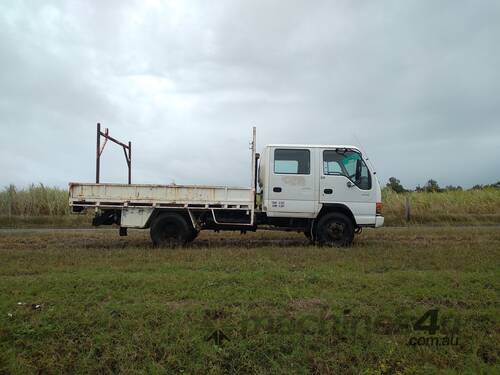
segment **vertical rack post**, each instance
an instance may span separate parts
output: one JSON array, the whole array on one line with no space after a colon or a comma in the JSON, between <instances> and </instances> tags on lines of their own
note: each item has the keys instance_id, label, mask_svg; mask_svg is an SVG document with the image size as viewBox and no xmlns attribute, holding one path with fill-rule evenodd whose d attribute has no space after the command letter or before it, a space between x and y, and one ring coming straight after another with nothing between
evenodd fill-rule
<instances>
[{"instance_id":1,"label":"vertical rack post","mask_svg":"<svg viewBox=\"0 0 500 375\"><path fill-rule=\"evenodd\" d=\"M99 123L97 123L97 133L96 152L96 183L99 183L100 177L100 157L101 153L100 146L101 126L101 124Z\"/></svg>"},{"instance_id":2,"label":"vertical rack post","mask_svg":"<svg viewBox=\"0 0 500 375\"><path fill-rule=\"evenodd\" d=\"M128 166L128 184L131 184L131 143L129 140L128 145L128 158L127 162Z\"/></svg>"},{"instance_id":3,"label":"vertical rack post","mask_svg":"<svg viewBox=\"0 0 500 375\"><path fill-rule=\"evenodd\" d=\"M251 218L251 223L253 226L254 218L254 214L257 202L257 195L256 197L257 189L256 190L257 182L257 167L256 144L256 129L255 125L252 129L251 155L252 180L251 181L252 191L252 195L253 201L251 213L252 217Z\"/></svg>"},{"instance_id":4,"label":"vertical rack post","mask_svg":"<svg viewBox=\"0 0 500 375\"><path fill-rule=\"evenodd\" d=\"M251 156L252 180L251 182L254 196L255 196L256 192L256 127L253 127L252 132L251 152Z\"/></svg>"}]
</instances>

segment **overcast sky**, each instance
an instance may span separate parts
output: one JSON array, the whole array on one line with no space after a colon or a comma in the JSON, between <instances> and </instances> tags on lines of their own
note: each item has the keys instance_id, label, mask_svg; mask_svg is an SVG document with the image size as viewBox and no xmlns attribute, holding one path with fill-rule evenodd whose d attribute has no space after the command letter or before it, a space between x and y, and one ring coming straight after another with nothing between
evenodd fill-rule
<instances>
[{"instance_id":1,"label":"overcast sky","mask_svg":"<svg viewBox=\"0 0 500 375\"><path fill-rule=\"evenodd\" d=\"M32 182L65 187L69 181L93 182L95 175L95 122L110 128L110 135L133 143L133 182L248 185L250 178L249 143L252 125L257 127L258 148L268 143L360 144L372 160L382 183L396 175L407 188L434 178L442 185L488 183L500 180L500 0L491 1L255 1L14 1L0 1L0 184L24 186ZM126 182L126 167L122 150L110 143L103 154L101 182Z\"/></svg>"}]
</instances>

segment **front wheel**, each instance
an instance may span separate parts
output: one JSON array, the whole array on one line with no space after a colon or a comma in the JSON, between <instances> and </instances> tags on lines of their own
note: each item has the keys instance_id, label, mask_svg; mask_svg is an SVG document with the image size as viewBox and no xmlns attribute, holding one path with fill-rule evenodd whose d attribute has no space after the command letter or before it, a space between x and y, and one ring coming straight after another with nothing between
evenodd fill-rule
<instances>
[{"instance_id":1,"label":"front wheel","mask_svg":"<svg viewBox=\"0 0 500 375\"><path fill-rule=\"evenodd\" d=\"M329 213L320 218L317 225L317 240L320 245L339 247L351 246L354 236L354 226L352 220L342 213Z\"/></svg>"}]
</instances>

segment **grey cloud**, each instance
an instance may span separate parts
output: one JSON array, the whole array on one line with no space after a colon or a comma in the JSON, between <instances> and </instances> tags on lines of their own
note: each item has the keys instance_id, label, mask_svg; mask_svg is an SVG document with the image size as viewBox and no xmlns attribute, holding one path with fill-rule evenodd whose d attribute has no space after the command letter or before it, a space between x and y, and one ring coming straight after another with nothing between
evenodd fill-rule
<instances>
[{"instance_id":1,"label":"grey cloud","mask_svg":"<svg viewBox=\"0 0 500 375\"><path fill-rule=\"evenodd\" d=\"M134 181L248 185L250 164L247 146L252 125L258 126L258 143L361 143L374 162L382 182L394 175L411 187L433 178L444 184L470 185L500 180L499 74L500 4L493 1L474 2L388 1L381 3L358 1L318 2L286 1L163 2L153 1L127 2L56 1L52 2L4 2L0 5L1 111L0 167L2 184L38 182L63 186L70 180L93 181L95 123L100 120L117 137L134 142ZM103 159L103 180L124 181L126 173L121 150L110 145Z\"/></svg>"}]
</instances>

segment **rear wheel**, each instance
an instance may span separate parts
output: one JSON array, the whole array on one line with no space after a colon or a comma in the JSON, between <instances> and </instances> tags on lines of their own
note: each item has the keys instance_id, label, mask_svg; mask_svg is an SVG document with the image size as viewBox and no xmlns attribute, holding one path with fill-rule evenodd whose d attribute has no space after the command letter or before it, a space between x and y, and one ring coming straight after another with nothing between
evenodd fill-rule
<instances>
[{"instance_id":1,"label":"rear wheel","mask_svg":"<svg viewBox=\"0 0 500 375\"><path fill-rule=\"evenodd\" d=\"M317 227L317 240L320 245L339 247L351 246L354 236L354 226L352 220L342 213L329 213L319 219Z\"/></svg>"},{"instance_id":2,"label":"rear wheel","mask_svg":"<svg viewBox=\"0 0 500 375\"><path fill-rule=\"evenodd\" d=\"M181 246L190 241L192 228L190 228L183 216L177 213L165 213L154 219L150 229L150 234L153 244L159 247L170 247Z\"/></svg>"}]
</instances>

